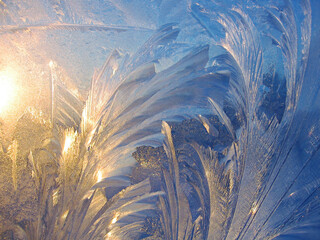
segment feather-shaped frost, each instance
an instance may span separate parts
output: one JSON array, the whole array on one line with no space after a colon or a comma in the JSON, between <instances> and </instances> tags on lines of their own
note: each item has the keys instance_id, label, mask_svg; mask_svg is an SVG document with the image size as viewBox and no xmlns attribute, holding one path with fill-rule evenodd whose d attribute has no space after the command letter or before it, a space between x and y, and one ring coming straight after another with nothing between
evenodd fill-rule
<instances>
[{"instance_id":1,"label":"feather-shaped frost","mask_svg":"<svg viewBox=\"0 0 320 240\"><path fill-rule=\"evenodd\" d=\"M154 216L158 203L164 235L159 238L176 239L290 239L294 238L315 239L319 236L319 158L320 135L319 126L319 26L320 6L317 0L287 1L206 1L200 0L169 2L135 0L131 2L116 1L93 1L91 5L83 1L0 1L0 33L4 50L12 41L13 49L27 58L20 62L9 54L7 58L22 69L47 57L48 50L35 61L28 52L28 44L21 44L15 36L22 38L28 34L40 42L42 34L51 33L73 34L99 31L117 36L130 36L126 44L131 46L137 32L144 32L149 37L136 52L119 48L110 51L101 67L95 70L89 92L80 94L71 84L60 62L50 61L51 108L48 117L35 111L27 110L17 122L13 136L6 139L1 135L0 163L1 167L0 224L1 238L11 234L19 239L139 239L147 236L142 233L145 216ZM168 159L163 162L161 177L162 192L151 192L149 179L132 186L129 174L136 163L130 154L140 145L158 146L162 143L161 124L165 136L164 146ZM208 134L214 136L215 145L205 148L200 143L176 144L175 132L171 131L170 122L199 117ZM218 132L205 116L215 114L232 137L232 143L224 141L223 131ZM273 95L284 105L280 114ZM157 31L153 30L156 22L165 22ZM37 14L30 8L31 4L37 5ZM177 20L175 24L167 23L166 19ZM1 59L5 68L6 56Z\"/></svg>"}]
</instances>

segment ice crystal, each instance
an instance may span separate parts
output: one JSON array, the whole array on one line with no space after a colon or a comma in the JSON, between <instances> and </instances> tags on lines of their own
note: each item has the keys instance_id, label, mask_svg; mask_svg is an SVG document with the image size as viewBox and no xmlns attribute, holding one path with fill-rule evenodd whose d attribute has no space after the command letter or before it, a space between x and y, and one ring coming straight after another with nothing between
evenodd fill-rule
<instances>
[{"instance_id":1,"label":"ice crystal","mask_svg":"<svg viewBox=\"0 0 320 240\"><path fill-rule=\"evenodd\" d=\"M320 3L315 0L288 1L181 0L173 2L165 0L147 1L39 1L0 1L0 45L1 108L5 105L5 111L0 110L1 123L0 176L0 237L6 239L257 239L316 239L320 233L319 218L319 145L319 39ZM10 79L2 74L14 69L16 79Z\"/></svg>"}]
</instances>

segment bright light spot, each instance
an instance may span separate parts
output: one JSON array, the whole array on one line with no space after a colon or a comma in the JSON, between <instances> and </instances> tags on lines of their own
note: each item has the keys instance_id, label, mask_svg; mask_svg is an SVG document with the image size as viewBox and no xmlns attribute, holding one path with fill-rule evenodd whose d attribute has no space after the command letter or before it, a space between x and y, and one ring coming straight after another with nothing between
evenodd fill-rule
<instances>
[{"instance_id":1,"label":"bright light spot","mask_svg":"<svg viewBox=\"0 0 320 240\"><path fill-rule=\"evenodd\" d=\"M58 190L54 191L53 196L52 194L53 202L54 207L58 202L58 191L56 191Z\"/></svg>"},{"instance_id":2,"label":"bright light spot","mask_svg":"<svg viewBox=\"0 0 320 240\"><path fill-rule=\"evenodd\" d=\"M67 216L69 212L69 210L65 211L66 212L62 215L62 219L65 219Z\"/></svg>"},{"instance_id":3,"label":"bright light spot","mask_svg":"<svg viewBox=\"0 0 320 240\"><path fill-rule=\"evenodd\" d=\"M94 134L96 130L96 128L94 128L90 133L89 138L88 136L87 146L89 146L90 145L93 138ZM87 122L91 125L92 125L92 121L90 120Z\"/></svg>"},{"instance_id":4,"label":"bright light spot","mask_svg":"<svg viewBox=\"0 0 320 240\"><path fill-rule=\"evenodd\" d=\"M114 75L116 73L117 69L117 67L115 67L114 66L112 75Z\"/></svg>"},{"instance_id":5,"label":"bright light spot","mask_svg":"<svg viewBox=\"0 0 320 240\"><path fill-rule=\"evenodd\" d=\"M201 118L202 123L205 128L208 134L209 133L210 135L210 126L209 125L201 115L199 115L200 120Z\"/></svg>"},{"instance_id":6,"label":"bright light spot","mask_svg":"<svg viewBox=\"0 0 320 240\"><path fill-rule=\"evenodd\" d=\"M296 192L292 192L289 196L290 197L292 197L295 193Z\"/></svg>"},{"instance_id":7,"label":"bright light spot","mask_svg":"<svg viewBox=\"0 0 320 240\"><path fill-rule=\"evenodd\" d=\"M118 214L117 212L111 222L111 224L115 224L118 220L119 216L119 212Z\"/></svg>"},{"instance_id":8,"label":"bright light spot","mask_svg":"<svg viewBox=\"0 0 320 240\"><path fill-rule=\"evenodd\" d=\"M251 214L255 214L257 212L258 206L253 206L251 209Z\"/></svg>"},{"instance_id":9,"label":"bright light spot","mask_svg":"<svg viewBox=\"0 0 320 240\"><path fill-rule=\"evenodd\" d=\"M9 71L2 71L4 72L0 72L0 113L2 113L10 104L14 97L15 93L15 88L14 83L15 77L13 72Z\"/></svg>"},{"instance_id":10,"label":"bright light spot","mask_svg":"<svg viewBox=\"0 0 320 240\"><path fill-rule=\"evenodd\" d=\"M103 175L101 170L98 170L97 175L97 182L98 182L102 181Z\"/></svg>"},{"instance_id":11,"label":"bright light spot","mask_svg":"<svg viewBox=\"0 0 320 240\"><path fill-rule=\"evenodd\" d=\"M75 132L72 130L70 130L66 132L64 147L63 152L66 153L70 148L74 142L77 134L76 130Z\"/></svg>"},{"instance_id":12,"label":"bright light spot","mask_svg":"<svg viewBox=\"0 0 320 240\"><path fill-rule=\"evenodd\" d=\"M73 140L72 136L66 136L64 147L64 150L62 151L67 152L73 142Z\"/></svg>"},{"instance_id":13,"label":"bright light spot","mask_svg":"<svg viewBox=\"0 0 320 240\"><path fill-rule=\"evenodd\" d=\"M105 240L107 240L111 239L112 233L110 231L106 236Z\"/></svg>"},{"instance_id":14,"label":"bright light spot","mask_svg":"<svg viewBox=\"0 0 320 240\"><path fill-rule=\"evenodd\" d=\"M50 59L49 66L51 69L54 65L54 62L51 60Z\"/></svg>"}]
</instances>

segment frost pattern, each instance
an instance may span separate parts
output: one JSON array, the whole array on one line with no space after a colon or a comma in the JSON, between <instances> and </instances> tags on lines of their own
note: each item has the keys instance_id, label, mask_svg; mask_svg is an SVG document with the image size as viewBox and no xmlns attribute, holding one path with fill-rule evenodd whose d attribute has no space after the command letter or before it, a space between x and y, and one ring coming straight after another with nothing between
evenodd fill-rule
<instances>
[{"instance_id":1,"label":"frost pattern","mask_svg":"<svg viewBox=\"0 0 320 240\"><path fill-rule=\"evenodd\" d=\"M195 0L172 3L168 1L135 1L129 4L122 1L97 1L91 5L82 0L78 7L75 1L35 1L0 2L2 15L0 33L6 40L10 34L47 31L87 32L101 31L119 35L132 32L148 32L151 36L134 52L119 48L110 50L102 67L95 70L87 94L80 94L80 89L72 87L63 69L57 62L50 61L50 110L48 115L33 107L28 108L17 122L11 139L7 143L1 138L0 164L3 172L0 176L2 192L0 196L0 233L11 232L14 239L140 239L146 237L143 232L146 217L160 213L161 225L164 239L290 239L294 238L315 239L319 236L320 137L319 107L319 28L320 4L316 1L262 1L258 3L246 1L215 1ZM131 172L137 162L131 157L135 149L143 145L158 146L162 143L168 159L161 167L161 191L152 191L149 178L135 184L130 183ZM169 123L187 118L196 118L201 122L209 135L216 139L225 137L208 119L209 114L217 116L231 142L225 145L205 147L195 142L176 143ZM110 11L111 20L96 13L99 7ZM272 96L277 96L277 101L283 103L283 108L274 108ZM29 6L39 6L37 17L31 18L34 13Z\"/></svg>"}]
</instances>

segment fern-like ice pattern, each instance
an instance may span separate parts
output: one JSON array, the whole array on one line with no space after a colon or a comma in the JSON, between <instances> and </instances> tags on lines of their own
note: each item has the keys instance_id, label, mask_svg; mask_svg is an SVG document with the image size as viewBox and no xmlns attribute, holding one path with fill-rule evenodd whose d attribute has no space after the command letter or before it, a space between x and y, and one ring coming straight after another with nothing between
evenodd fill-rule
<instances>
[{"instance_id":1,"label":"fern-like ice pattern","mask_svg":"<svg viewBox=\"0 0 320 240\"><path fill-rule=\"evenodd\" d=\"M28 107L15 123L10 137L1 135L0 170L0 236L6 239L166 239L170 240L213 239L318 239L320 234L320 163L319 46L320 3L315 0L251 1L215 0L165 1L94 1L90 4L85 1L35 1L19 3L0 1L1 15L0 34L5 41L21 47L13 36L30 33L40 37L42 32L54 32L71 34L97 32L107 35L117 47L109 47L103 65L94 71L90 84L84 82L85 88L74 87L63 65L53 59L49 63L49 110L34 106ZM151 171L154 156L145 154L143 160L132 157L143 146L158 147L153 152L165 151L166 157L158 161ZM133 172L138 164L143 171L150 172L149 177L135 181ZM38 18L34 17L30 6L39 6ZM183 127L193 133L183 138ZM136 48L134 36L143 39ZM36 62L31 53L27 53L28 60ZM75 41L81 52L86 50ZM148 219L159 219L148 225ZM192 132L192 126L197 126L196 133ZM153 226L157 231L146 231ZM183 119L196 120L198 124Z\"/></svg>"}]
</instances>

